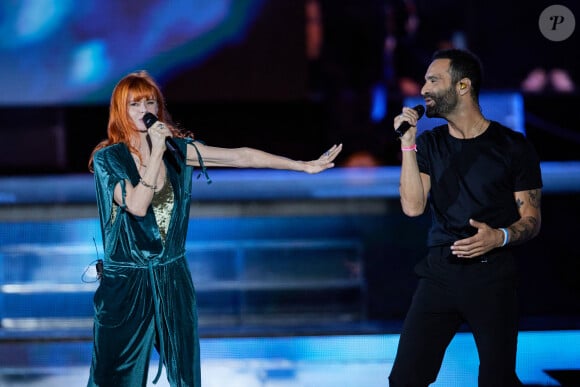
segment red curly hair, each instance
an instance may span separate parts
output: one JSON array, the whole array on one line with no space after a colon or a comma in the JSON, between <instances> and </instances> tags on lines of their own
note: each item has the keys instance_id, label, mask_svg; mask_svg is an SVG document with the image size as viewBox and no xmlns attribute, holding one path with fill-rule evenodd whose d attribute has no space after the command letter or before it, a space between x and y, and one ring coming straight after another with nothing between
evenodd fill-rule
<instances>
[{"instance_id":1,"label":"red curly hair","mask_svg":"<svg viewBox=\"0 0 580 387\"><path fill-rule=\"evenodd\" d=\"M185 137L191 135L190 133L182 133L172 122L171 117L165 107L165 102L159 86L157 84L147 71L142 70L128 74L118 82L113 91L110 102L109 117L107 132L108 137L97 145L92 152L88 163L89 171L93 172L93 155L99 150L110 145L121 143L125 143L131 152L140 155L139 151L131 143L131 139L137 129L129 115L128 110L129 103L132 101L139 101L143 99L152 99L157 101L158 107L158 119L166 124L175 137Z\"/></svg>"}]
</instances>

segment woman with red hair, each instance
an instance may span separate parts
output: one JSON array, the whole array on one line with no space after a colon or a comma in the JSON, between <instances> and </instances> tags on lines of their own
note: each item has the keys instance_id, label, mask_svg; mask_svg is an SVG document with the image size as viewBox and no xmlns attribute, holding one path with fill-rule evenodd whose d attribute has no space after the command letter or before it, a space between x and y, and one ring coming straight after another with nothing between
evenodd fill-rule
<instances>
[{"instance_id":1,"label":"woman with red hair","mask_svg":"<svg viewBox=\"0 0 580 387\"><path fill-rule=\"evenodd\" d=\"M111 97L107 139L96 145L89 162L89 168L94 174L105 256L99 286L94 295L94 336L93 355L88 386L146 386L151 351L154 345L159 353L159 368L154 383L159 379L163 364L171 386L200 387L200 359L195 292L185 255L185 246L189 215L193 167L200 167L207 178L206 167L269 168L318 173L334 166L333 161L341 151L343 145L335 145L314 161L298 161L250 148L217 148L195 141L189 133L183 132L172 124L158 85L145 71L128 74L116 86ZM144 117L154 117L145 124Z\"/></svg>"}]
</instances>

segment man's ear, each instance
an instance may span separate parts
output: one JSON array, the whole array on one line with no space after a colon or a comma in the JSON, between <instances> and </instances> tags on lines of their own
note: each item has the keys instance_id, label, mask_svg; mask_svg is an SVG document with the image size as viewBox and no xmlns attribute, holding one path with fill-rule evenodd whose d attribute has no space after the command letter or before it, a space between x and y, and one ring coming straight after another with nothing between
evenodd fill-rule
<instances>
[{"instance_id":1,"label":"man's ear","mask_svg":"<svg viewBox=\"0 0 580 387\"><path fill-rule=\"evenodd\" d=\"M467 78L463 78L459 83L459 93L461 94L465 94L469 89L471 85L471 83L469 79Z\"/></svg>"}]
</instances>

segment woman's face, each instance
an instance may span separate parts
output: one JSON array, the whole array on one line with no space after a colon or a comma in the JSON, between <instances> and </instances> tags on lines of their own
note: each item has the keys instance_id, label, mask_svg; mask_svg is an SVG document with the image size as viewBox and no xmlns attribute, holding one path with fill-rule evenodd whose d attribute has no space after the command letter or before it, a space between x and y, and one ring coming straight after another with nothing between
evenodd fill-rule
<instances>
[{"instance_id":1,"label":"woman's face","mask_svg":"<svg viewBox=\"0 0 580 387\"><path fill-rule=\"evenodd\" d=\"M150 98L144 98L138 101L133 99L131 97L128 104L128 113L129 115L140 132L146 132L147 129L143 121L143 116L148 112L158 116L158 103L156 99Z\"/></svg>"}]
</instances>

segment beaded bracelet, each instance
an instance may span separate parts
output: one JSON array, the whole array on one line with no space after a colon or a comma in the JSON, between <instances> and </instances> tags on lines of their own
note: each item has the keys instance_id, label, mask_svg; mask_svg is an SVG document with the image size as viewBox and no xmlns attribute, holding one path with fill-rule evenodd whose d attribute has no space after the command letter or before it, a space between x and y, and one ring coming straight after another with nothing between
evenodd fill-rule
<instances>
[{"instance_id":1,"label":"beaded bracelet","mask_svg":"<svg viewBox=\"0 0 580 387\"><path fill-rule=\"evenodd\" d=\"M401 151L413 151L417 152L417 146L418 145L414 144L411 146L405 147L403 146L401 147Z\"/></svg>"},{"instance_id":2,"label":"beaded bracelet","mask_svg":"<svg viewBox=\"0 0 580 387\"><path fill-rule=\"evenodd\" d=\"M149 184L142 179L140 179L139 182L144 186L154 191L158 188L156 187L158 186L154 185Z\"/></svg>"}]
</instances>

